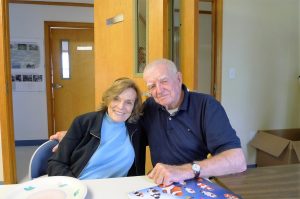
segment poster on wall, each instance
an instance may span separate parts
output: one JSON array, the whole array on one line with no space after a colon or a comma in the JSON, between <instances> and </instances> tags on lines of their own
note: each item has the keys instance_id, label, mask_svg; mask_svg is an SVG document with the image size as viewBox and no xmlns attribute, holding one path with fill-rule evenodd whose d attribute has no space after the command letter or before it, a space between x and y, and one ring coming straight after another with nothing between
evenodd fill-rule
<instances>
[{"instance_id":1,"label":"poster on wall","mask_svg":"<svg viewBox=\"0 0 300 199\"><path fill-rule=\"evenodd\" d=\"M43 91L43 75L37 74L12 74L12 85L13 91Z\"/></svg>"},{"instance_id":2,"label":"poster on wall","mask_svg":"<svg viewBox=\"0 0 300 199\"><path fill-rule=\"evenodd\" d=\"M38 41L11 41L10 46L11 57L12 79L12 83L13 91L19 92L20 91L26 92L27 91L39 92L44 90L43 83L44 80L41 67L41 48Z\"/></svg>"},{"instance_id":3,"label":"poster on wall","mask_svg":"<svg viewBox=\"0 0 300 199\"><path fill-rule=\"evenodd\" d=\"M12 41L10 45L11 57L11 63L12 69L35 69L40 67L40 50L39 46L37 42L22 42Z\"/></svg>"}]
</instances>

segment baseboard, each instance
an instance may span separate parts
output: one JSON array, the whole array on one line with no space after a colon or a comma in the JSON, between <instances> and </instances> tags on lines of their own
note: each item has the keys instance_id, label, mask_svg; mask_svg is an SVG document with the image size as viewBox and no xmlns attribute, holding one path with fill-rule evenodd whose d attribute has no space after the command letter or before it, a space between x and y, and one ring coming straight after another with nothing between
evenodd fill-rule
<instances>
[{"instance_id":1,"label":"baseboard","mask_svg":"<svg viewBox=\"0 0 300 199\"><path fill-rule=\"evenodd\" d=\"M256 168L258 166L255 164L251 164L247 165L248 170L250 168Z\"/></svg>"},{"instance_id":2,"label":"baseboard","mask_svg":"<svg viewBox=\"0 0 300 199\"><path fill-rule=\"evenodd\" d=\"M38 140L15 140L15 146L39 146L45 142L49 140L47 139L40 139Z\"/></svg>"}]
</instances>

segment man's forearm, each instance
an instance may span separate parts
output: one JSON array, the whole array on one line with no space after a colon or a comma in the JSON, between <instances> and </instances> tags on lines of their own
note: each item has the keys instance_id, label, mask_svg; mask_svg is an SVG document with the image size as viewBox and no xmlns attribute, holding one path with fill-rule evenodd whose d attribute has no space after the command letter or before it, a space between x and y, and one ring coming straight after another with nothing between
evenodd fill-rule
<instances>
[{"instance_id":1,"label":"man's forearm","mask_svg":"<svg viewBox=\"0 0 300 199\"><path fill-rule=\"evenodd\" d=\"M226 151L212 157L201 161L193 161L200 165L200 177L220 176L229 174L242 172L246 170L246 164L245 160L244 155L241 149L231 149ZM194 178L195 174L191 163L180 165L169 165L158 163L148 175L149 178L153 179L155 183L159 184L163 184L166 186L174 182L182 181L188 179Z\"/></svg>"},{"instance_id":2,"label":"man's forearm","mask_svg":"<svg viewBox=\"0 0 300 199\"><path fill-rule=\"evenodd\" d=\"M201 177L220 176L235 173L239 173L245 171L247 167L244 155L242 151L242 149L238 148L236 149L231 149L223 152L210 158L197 162L200 166L201 167L201 171L200 175Z\"/></svg>"}]
</instances>

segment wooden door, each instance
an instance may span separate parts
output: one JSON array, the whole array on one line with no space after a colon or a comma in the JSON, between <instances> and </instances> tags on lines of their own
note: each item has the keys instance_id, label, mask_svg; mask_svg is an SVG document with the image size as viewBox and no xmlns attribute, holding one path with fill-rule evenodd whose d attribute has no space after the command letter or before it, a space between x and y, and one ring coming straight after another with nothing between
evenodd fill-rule
<instances>
[{"instance_id":1,"label":"wooden door","mask_svg":"<svg viewBox=\"0 0 300 199\"><path fill-rule=\"evenodd\" d=\"M74 29L70 28L66 29L56 28L52 28L50 34L51 42L50 40L52 63L52 88L54 132L68 129L74 118L78 115L95 110L95 105L94 66L94 36L92 28L80 28ZM63 69L62 65L63 61L62 56L62 52L69 52L66 57L69 57L69 69ZM81 47L93 48L89 50L80 50ZM65 41L64 45L61 44Z\"/></svg>"}]
</instances>

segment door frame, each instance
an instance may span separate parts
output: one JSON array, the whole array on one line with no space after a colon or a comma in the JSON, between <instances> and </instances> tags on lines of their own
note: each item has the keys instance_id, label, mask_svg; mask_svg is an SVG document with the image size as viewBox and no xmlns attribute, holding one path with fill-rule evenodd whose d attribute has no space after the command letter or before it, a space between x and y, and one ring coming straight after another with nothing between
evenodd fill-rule
<instances>
[{"instance_id":1,"label":"door frame","mask_svg":"<svg viewBox=\"0 0 300 199\"><path fill-rule=\"evenodd\" d=\"M210 2L212 5L212 10L207 14L211 14L212 18L212 49L211 70L211 81L210 85L211 95L215 97L218 101L221 101L222 81L222 42L223 34L222 36L223 28L223 0L198 0L201 2ZM197 78L199 78L198 75ZM198 79L195 80L198 81Z\"/></svg>"},{"instance_id":2,"label":"door frame","mask_svg":"<svg viewBox=\"0 0 300 199\"><path fill-rule=\"evenodd\" d=\"M212 26L213 42L212 63L212 79L211 90L213 94L214 97L219 101L221 101L222 83L222 53L223 23L223 0L212 0Z\"/></svg>"},{"instance_id":3,"label":"door frame","mask_svg":"<svg viewBox=\"0 0 300 199\"><path fill-rule=\"evenodd\" d=\"M180 68L183 75L183 80L186 86L188 86L192 90L197 90L198 74L198 46L196 45L198 40L198 23L199 11L198 4L200 1L205 2L212 2L212 46L211 89L211 94L219 101L221 101L222 77L222 35L223 23L222 25L223 17L223 0L194 0L192 1L181 1L180 7L181 13L180 20L183 25L180 28L181 39L180 40Z\"/></svg>"},{"instance_id":4,"label":"door frame","mask_svg":"<svg viewBox=\"0 0 300 199\"><path fill-rule=\"evenodd\" d=\"M51 32L51 28L72 28L77 29L75 28L84 29L94 29L94 23L72 22L65 22L49 21L45 21L44 23L44 27L45 49L45 75L46 85L47 107L48 129L48 136L50 136L54 134L54 107L52 98L53 99L54 98L52 86L52 81L53 73L52 75L53 67L52 69L51 50L50 40L51 35L50 30Z\"/></svg>"},{"instance_id":5,"label":"door frame","mask_svg":"<svg viewBox=\"0 0 300 199\"><path fill-rule=\"evenodd\" d=\"M14 136L13 111L11 73L10 50L9 20L9 11L8 0L0 0L0 57L2 58L0 62L0 132L2 152L3 172L4 184L12 184L17 182L16 169L15 147Z\"/></svg>"}]
</instances>

